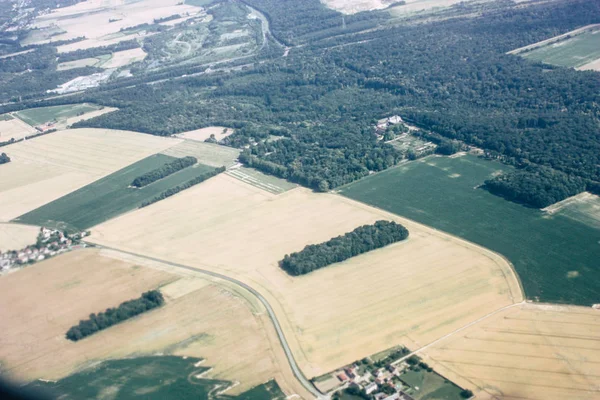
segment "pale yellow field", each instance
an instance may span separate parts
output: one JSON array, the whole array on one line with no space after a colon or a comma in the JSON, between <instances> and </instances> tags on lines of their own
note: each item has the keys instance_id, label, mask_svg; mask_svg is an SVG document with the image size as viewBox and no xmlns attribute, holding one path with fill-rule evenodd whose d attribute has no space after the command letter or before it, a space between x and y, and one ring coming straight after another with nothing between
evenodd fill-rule
<instances>
[{"instance_id":1,"label":"pale yellow field","mask_svg":"<svg viewBox=\"0 0 600 400\"><path fill-rule=\"evenodd\" d=\"M219 141L234 133L233 129L222 127L216 126L212 126L191 131L185 132L175 135L176 137L203 142L207 139L210 138L211 134L215 135L216 140Z\"/></svg>"},{"instance_id":2,"label":"pale yellow field","mask_svg":"<svg viewBox=\"0 0 600 400\"><path fill-rule=\"evenodd\" d=\"M87 41L95 43L92 47L104 45L101 41L103 37L118 33L120 29L127 28L146 23L152 24L153 20L178 14L182 15L187 13L196 14L203 9L184 4L179 0L141 0L135 1L113 0L89 0L75 5L58 9L49 14L40 16L34 21L34 26L38 28L53 29L66 32L52 37L51 41L66 40L82 36L87 37L84 41L72 44L72 49L89 48ZM41 40L34 40L30 38L23 42L28 44L47 42L51 39ZM117 21L109 22L110 19L117 19ZM124 35L122 40L126 40Z\"/></svg>"},{"instance_id":3,"label":"pale yellow field","mask_svg":"<svg viewBox=\"0 0 600 400\"><path fill-rule=\"evenodd\" d=\"M582 71L589 70L600 71L600 59L596 59L598 60L593 61L582 66L575 69Z\"/></svg>"},{"instance_id":4,"label":"pale yellow field","mask_svg":"<svg viewBox=\"0 0 600 400\"><path fill-rule=\"evenodd\" d=\"M502 307L522 300L519 285L505 260L486 250L432 229L336 195L315 193L300 188L275 196L225 175L220 175L168 199L105 223L92 229L91 241L188 265L218 271L246 282L268 299L279 317L298 362L307 376L316 376L350 362L401 343L416 349L478 318ZM380 219L397 220L411 231L410 239L301 277L291 278L276 264L287 253L300 250L308 243L318 243Z\"/></svg>"},{"instance_id":5,"label":"pale yellow field","mask_svg":"<svg viewBox=\"0 0 600 400\"><path fill-rule=\"evenodd\" d=\"M141 61L145 58L147 54L140 48L136 48L134 49L126 50L113 53L112 58L107 62L102 65L102 68L108 69L109 68L117 68L122 67L135 62Z\"/></svg>"},{"instance_id":6,"label":"pale yellow field","mask_svg":"<svg viewBox=\"0 0 600 400\"><path fill-rule=\"evenodd\" d=\"M183 276L163 265L145 265L134 259L120 259L113 253L89 249L69 253L24 269L16 273L0 278L0 301L11 306L0 308L0 326L3 332L0 342L0 362L11 377L21 380L29 380L39 378L56 380L84 367L102 360L152 354L170 354L206 358L204 365L214 368L207 376L241 382L232 393L238 393L274 377L286 392L304 394L293 377L272 326L263 311L226 286L189 275ZM146 291L160 286L167 303L162 307L115 326L75 343L65 340L64 335L68 328L92 312L98 312L140 295Z\"/></svg>"},{"instance_id":7,"label":"pale yellow field","mask_svg":"<svg viewBox=\"0 0 600 400\"><path fill-rule=\"evenodd\" d=\"M36 243L37 236L39 232L39 227L27 225L16 224L0 223L0 252L11 250L19 250L29 245L32 245Z\"/></svg>"},{"instance_id":8,"label":"pale yellow field","mask_svg":"<svg viewBox=\"0 0 600 400\"><path fill-rule=\"evenodd\" d=\"M0 221L10 220L64 195L132 163L176 144L182 140L169 138L164 138L133 132L86 128L55 132L44 136L10 145L2 148L13 160L2 167L3 172L0 176Z\"/></svg>"},{"instance_id":9,"label":"pale yellow field","mask_svg":"<svg viewBox=\"0 0 600 400\"><path fill-rule=\"evenodd\" d=\"M183 140L180 144L173 146L162 152L162 154L168 155L174 157L179 157L192 156L197 158L200 163L211 166L217 167L233 165L241 150L212 143L206 143L193 140Z\"/></svg>"},{"instance_id":10,"label":"pale yellow field","mask_svg":"<svg viewBox=\"0 0 600 400\"><path fill-rule=\"evenodd\" d=\"M36 133L35 129L19 119L15 117L11 119L6 121L0 121L0 142L4 142L9 140L13 137L16 141L25 137Z\"/></svg>"},{"instance_id":11,"label":"pale yellow field","mask_svg":"<svg viewBox=\"0 0 600 400\"><path fill-rule=\"evenodd\" d=\"M399 0L320 0L328 7L346 14L353 14L359 12L386 8ZM464 1L462 0L405 0L406 4L400 6L390 7L390 13L394 16L399 16L410 13L427 10L440 7L448 7L452 5Z\"/></svg>"},{"instance_id":12,"label":"pale yellow field","mask_svg":"<svg viewBox=\"0 0 600 400\"><path fill-rule=\"evenodd\" d=\"M600 311L582 307L525 304L504 311L451 337L426 350L427 359L437 371L458 384L479 389L478 398L560 400L591 400L600 398Z\"/></svg>"}]
</instances>

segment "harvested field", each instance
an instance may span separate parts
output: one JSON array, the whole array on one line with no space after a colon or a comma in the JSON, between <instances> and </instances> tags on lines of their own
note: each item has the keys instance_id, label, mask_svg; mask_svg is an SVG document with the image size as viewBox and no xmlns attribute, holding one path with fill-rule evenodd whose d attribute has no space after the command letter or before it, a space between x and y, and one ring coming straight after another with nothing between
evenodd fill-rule
<instances>
[{"instance_id":1,"label":"harvested field","mask_svg":"<svg viewBox=\"0 0 600 400\"><path fill-rule=\"evenodd\" d=\"M390 7L390 13L394 16L399 16L411 13L438 8L448 7L464 0L405 0L406 4L389 7L394 3L398 3L398 0L320 0L328 7L346 14L352 14L364 11L382 9Z\"/></svg>"},{"instance_id":2,"label":"harvested field","mask_svg":"<svg viewBox=\"0 0 600 400\"><path fill-rule=\"evenodd\" d=\"M234 148L191 140L186 140L179 144L169 148L161 153L163 154L179 158L187 156L192 156L197 158L200 163L211 166L216 167L224 166L228 167L234 164L241 150Z\"/></svg>"},{"instance_id":3,"label":"harvested field","mask_svg":"<svg viewBox=\"0 0 600 400\"><path fill-rule=\"evenodd\" d=\"M234 130L229 128L216 126L212 126L182 133L174 135L174 136L179 138L192 140L196 141L203 142L207 139L209 139L211 135L214 135L216 140L219 141L230 135L234 133Z\"/></svg>"},{"instance_id":4,"label":"harvested field","mask_svg":"<svg viewBox=\"0 0 600 400\"><path fill-rule=\"evenodd\" d=\"M497 314L426 350L426 359L438 372L460 385L479 388L480 392L477 398L528 399L552 400L567 399L591 400L600 398L598 379L600 375L600 335L597 328L600 324L600 310L580 307L524 304Z\"/></svg>"},{"instance_id":5,"label":"harvested field","mask_svg":"<svg viewBox=\"0 0 600 400\"><path fill-rule=\"evenodd\" d=\"M48 107L32 108L16 112L15 115L22 120L32 126L40 125L52 121L66 120L68 118L99 110L102 107L91 104L76 104L74 105L52 106Z\"/></svg>"},{"instance_id":6,"label":"harvested field","mask_svg":"<svg viewBox=\"0 0 600 400\"><path fill-rule=\"evenodd\" d=\"M241 382L232 393L238 393L274 377L287 393L304 393L296 391L296 384L271 324L261 310L227 287L189 275L180 275L172 268L156 264L149 266L130 258L124 259L104 251L88 249L68 253L24 269L16 273L0 278L0 301L5 304L10 301L12 307L3 307L0 311L3 334L0 340L0 358L3 368L11 377L21 380L30 380L39 378L55 380L102 360L161 353L205 358L205 365L214 369L206 376ZM63 338L67 329L89 314L138 296L145 291L163 285L168 295L164 306L102 331L83 340L74 343ZM181 278L200 281L194 290L189 291L189 284L179 285ZM24 291L31 295L23 296Z\"/></svg>"},{"instance_id":7,"label":"harvested field","mask_svg":"<svg viewBox=\"0 0 600 400\"><path fill-rule=\"evenodd\" d=\"M416 223L336 195L317 194L301 187L276 196L222 174L217 177L151 206L122 216L92 229L91 241L126 250L217 271L242 280L261 292L275 309L297 360L308 377L319 376L340 366L401 343L415 349L501 307L521 300L520 288L508 264L494 253ZM276 265L285 254L302 249L305 245L324 241L380 219L397 220L410 230L410 239L293 279Z\"/></svg>"},{"instance_id":8,"label":"harvested field","mask_svg":"<svg viewBox=\"0 0 600 400\"><path fill-rule=\"evenodd\" d=\"M106 69L111 68L119 68L135 62L141 61L145 58L147 54L140 48L136 48L134 49L126 50L113 53L111 58L106 62L101 65L101 67Z\"/></svg>"},{"instance_id":9,"label":"harvested field","mask_svg":"<svg viewBox=\"0 0 600 400\"><path fill-rule=\"evenodd\" d=\"M12 118L9 114L5 114L4 118L0 120L0 142L4 142L13 139L18 140L36 133L36 129L17 118Z\"/></svg>"},{"instance_id":10,"label":"harvested field","mask_svg":"<svg viewBox=\"0 0 600 400\"><path fill-rule=\"evenodd\" d=\"M35 244L39 231L39 227L27 225L0 223L0 252L11 250L18 250L30 245Z\"/></svg>"},{"instance_id":11,"label":"harvested field","mask_svg":"<svg viewBox=\"0 0 600 400\"><path fill-rule=\"evenodd\" d=\"M4 147L3 151L11 157L12 162L2 166L4 172L0 176L0 221L7 221L26 213L130 164L178 143L178 139L164 138L133 132L102 129L73 129L54 133Z\"/></svg>"},{"instance_id":12,"label":"harvested field","mask_svg":"<svg viewBox=\"0 0 600 400\"><path fill-rule=\"evenodd\" d=\"M57 65L57 70L60 71L84 67L89 66L99 66L102 62L107 61L110 57L110 55L106 56L100 56L96 58L85 58L77 60L64 62Z\"/></svg>"},{"instance_id":13,"label":"harvested field","mask_svg":"<svg viewBox=\"0 0 600 400\"><path fill-rule=\"evenodd\" d=\"M121 29L128 28L146 23L152 24L154 20L177 14L195 14L202 10L197 7L183 4L178 0L141 0L130 2L121 2L109 4L102 0L89 0L75 5L58 9L48 14L37 17L33 25L41 30L34 30L35 37L27 37L26 42L30 44L35 43L45 43L51 41L66 40L78 37L85 36L85 40L69 45L72 50L100 46L108 44L102 39L108 36L119 33ZM124 34L119 39L128 40ZM51 38L46 32L54 33ZM89 42L93 43L93 46L89 46Z\"/></svg>"},{"instance_id":14,"label":"harvested field","mask_svg":"<svg viewBox=\"0 0 600 400\"><path fill-rule=\"evenodd\" d=\"M130 187L132 181L136 178L175 160L173 157L160 154L154 154L115 172L84 187L19 217L15 221L31 224L50 226L66 223L71 229L84 230L137 207L166 191L213 170L213 168L201 164L197 164L179 171L141 188Z\"/></svg>"}]
</instances>

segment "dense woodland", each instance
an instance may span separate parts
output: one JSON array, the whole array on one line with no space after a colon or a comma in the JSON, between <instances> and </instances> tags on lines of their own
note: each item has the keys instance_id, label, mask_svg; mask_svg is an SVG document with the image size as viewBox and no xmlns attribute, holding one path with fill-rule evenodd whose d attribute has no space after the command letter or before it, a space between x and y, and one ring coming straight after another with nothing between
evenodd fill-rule
<instances>
[{"instance_id":1,"label":"dense woodland","mask_svg":"<svg viewBox=\"0 0 600 400\"><path fill-rule=\"evenodd\" d=\"M365 225L343 235L334 238L324 243L306 246L303 250L285 256L280 262L280 266L291 275L296 276L306 274L334 263L340 262L360 254L406 239L409 234L408 230L398 223L381 220L372 225Z\"/></svg>"},{"instance_id":2,"label":"dense woodland","mask_svg":"<svg viewBox=\"0 0 600 400\"><path fill-rule=\"evenodd\" d=\"M174 195L193 186L203 182L208 179L220 173L224 172L226 168L224 166L215 169L211 171L196 177L182 184L169 189L165 191L151 199L142 203L139 208L145 207Z\"/></svg>"},{"instance_id":3,"label":"dense woodland","mask_svg":"<svg viewBox=\"0 0 600 400\"><path fill-rule=\"evenodd\" d=\"M180 66L116 81L85 94L50 100L47 104L88 101L121 109L75 125L135 130L164 136L213 124L236 128L236 133L225 140L225 144L237 147L250 147L242 156L243 161L263 171L283 177L317 190L327 190L396 164L404 157L398 151L376 139L372 128L377 119L395 114L448 140L440 142L440 152L452 153L462 142L484 148L490 156L515 165L539 164L595 182L600 181L600 74L537 64L505 52L588 24L600 22L600 2L577 0L532 3L527 7L501 3L502 7L461 4L448 11L455 16L462 12L468 16L418 24L405 23L394 25L385 12L360 13L353 16L345 16L326 8L317 0L307 0L300 3L289 0L244 0L267 14L274 36L288 44L302 43L303 47L293 47L287 57L282 57L276 45L267 46L274 52L242 71L181 77L186 74L201 72L204 67L198 65ZM355 24L367 23L375 28L356 34ZM268 140L272 134L284 138L278 141ZM149 85L143 82L168 79Z\"/></svg>"},{"instance_id":4,"label":"dense woodland","mask_svg":"<svg viewBox=\"0 0 600 400\"><path fill-rule=\"evenodd\" d=\"M72 327L66 332L66 338L72 341L78 341L99 331L110 327L142 313L153 309L159 307L164 304L164 299L162 293L157 290L152 290L144 293L137 299L127 301L121 304L116 308L108 308L105 312L101 312L97 314L91 313L89 319L80 321L79 324Z\"/></svg>"},{"instance_id":5,"label":"dense woodland","mask_svg":"<svg viewBox=\"0 0 600 400\"><path fill-rule=\"evenodd\" d=\"M137 177L132 181L131 186L138 188L146 186L165 177L191 166L197 163L197 158L190 156L179 158L167 163L162 166Z\"/></svg>"},{"instance_id":6,"label":"dense woodland","mask_svg":"<svg viewBox=\"0 0 600 400\"><path fill-rule=\"evenodd\" d=\"M492 179L486 180L483 187L492 193L503 197L509 200L527 205L532 207L543 208L574 195L578 194L586 189L586 183L584 179L574 176L570 176L566 174L547 167L539 166L532 166L506 174L500 175Z\"/></svg>"},{"instance_id":7,"label":"dense woodland","mask_svg":"<svg viewBox=\"0 0 600 400\"><path fill-rule=\"evenodd\" d=\"M7 163L11 161L10 157L5 153L1 153L0 156L0 165L3 164Z\"/></svg>"}]
</instances>

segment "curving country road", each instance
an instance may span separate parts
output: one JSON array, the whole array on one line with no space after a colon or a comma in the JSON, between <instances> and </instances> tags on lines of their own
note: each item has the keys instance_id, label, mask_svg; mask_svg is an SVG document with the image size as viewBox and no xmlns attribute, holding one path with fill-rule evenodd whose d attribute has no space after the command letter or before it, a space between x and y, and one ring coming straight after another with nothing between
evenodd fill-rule
<instances>
[{"instance_id":1,"label":"curving country road","mask_svg":"<svg viewBox=\"0 0 600 400\"><path fill-rule=\"evenodd\" d=\"M273 323L277 334L294 375L305 388L318 399L323 400L329 400L328 396L324 395L316 389L314 385L305 377L297 364L275 313L268 301L257 291L248 285L236 279L222 274L207 270L193 267L137 253L126 251L116 248L86 242L86 244L102 249L106 249L161 263L175 267L201 273L236 284L252 294L263 304L267 311L269 317Z\"/></svg>"}]
</instances>

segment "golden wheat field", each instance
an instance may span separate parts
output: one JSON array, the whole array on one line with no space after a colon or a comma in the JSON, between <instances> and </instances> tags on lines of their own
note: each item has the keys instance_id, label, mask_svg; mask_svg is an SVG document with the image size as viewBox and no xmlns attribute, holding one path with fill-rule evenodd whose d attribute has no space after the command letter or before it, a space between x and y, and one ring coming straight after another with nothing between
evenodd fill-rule
<instances>
[{"instance_id":1,"label":"golden wheat field","mask_svg":"<svg viewBox=\"0 0 600 400\"><path fill-rule=\"evenodd\" d=\"M478 398L550 400L568 399L589 400L600 398L600 310L582 307L535 304L524 304L501 312L435 345L425 351L426 357L438 371L457 383L469 387L479 388Z\"/></svg>"},{"instance_id":2,"label":"golden wheat field","mask_svg":"<svg viewBox=\"0 0 600 400\"><path fill-rule=\"evenodd\" d=\"M275 377L286 393L306 395L294 378L269 320L261 308L224 284L203 279L192 273L182 274L178 271L158 263L149 264L141 260L111 252L88 249L65 254L0 278L0 302L12 304L0 310L3 335L0 339L0 359L3 369L12 377L19 380L44 379L55 380L102 360L152 354L171 354L206 358L205 365L212 367L208 377L240 382L231 393L241 392ZM166 299L166 304L162 307L95 334L79 342L69 342L64 336L69 327L93 312L99 312L133 298L139 297L143 292L159 286Z\"/></svg>"},{"instance_id":3,"label":"golden wheat field","mask_svg":"<svg viewBox=\"0 0 600 400\"><path fill-rule=\"evenodd\" d=\"M219 176L171 198L92 228L91 241L113 247L220 272L244 281L262 293L270 302L280 319L296 358L306 375L316 376L352 361L401 343L413 348L422 346L494 310L521 300L521 290L508 262L493 253L443 233L333 194L316 194L300 187L279 195L273 195L225 175ZM407 240L301 277L292 278L280 269L277 263L287 253L300 250L307 244L318 243L380 219L396 220L406 225L412 234Z\"/></svg>"},{"instance_id":4,"label":"golden wheat field","mask_svg":"<svg viewBox=\"0 0 600 400\"><path fill-rule=\"evenodd\" d=\"M25 137L36 133L36 129L17 118L9 116L7 120L0 120L0 142L8 141L11 139L19 140Z\"/></svg>"},{"instance_id":5,"label":"golden wheat field","mask_svg":"<svg viewBox=\"0 0 600 400\"><path fill-rule=\"evenodd\" d=\"M85 128L55 132L44 136L10 145L3 148L12 161L2 166L0 177L0 221L8 221L60 197L143 158L161 151L180 142L180 139L163 138L134 132Z\"/></svg>"},{"instance_id":6,"label":"golden wheat field","mask_svg":"<svg viewBox=\"0 0 600 400\"><path fill-rule=\"evenodd\" d=\"M30 245L35 244L39 231L39 227L27 225L16 224L0 223L0 252L11 250L18 250Z\"/></svg>"}]
</instances>

